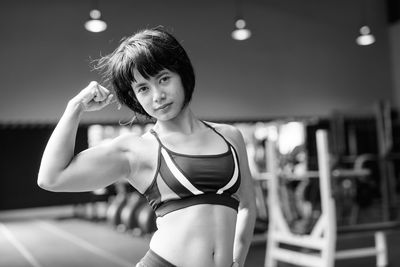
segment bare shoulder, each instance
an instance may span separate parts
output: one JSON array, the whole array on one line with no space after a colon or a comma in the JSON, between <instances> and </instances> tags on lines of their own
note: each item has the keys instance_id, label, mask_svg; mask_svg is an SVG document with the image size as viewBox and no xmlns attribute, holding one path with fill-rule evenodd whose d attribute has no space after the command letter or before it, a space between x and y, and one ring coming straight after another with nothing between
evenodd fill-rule
<instances>
[{"instance_id":1,"label":"bare shoulder","mask_svg":"<svg viewBox=\"0 0 400 267\"><path fill-rule=\"evenodd\" d=\"M140 136L132 133L126 133L116 138L113 142L122 149L129 162L131 167L131 171L130 176L126 178L130 184L140 192L143 193L150 185L154 176L157 167L158 157L158 150L159 146L155 138L150 133L146 133Z\"/></svg>"},{"instance_id":2,"label":"bare shoulder","mask_svg":"<svg viewBox=\"0 0 400 267\"><path fill-rule=\"evenodd\" d=\"M236 145L238 146L242 144L243 142L243 137L239 129L233 125L229 124L222 123L206 122L207 123L220 133L226 138L230 141L231 141Z\"/></svg>"},{"instance_id":3,"label":"bare shoulder","mask_svg":"<svg viewBox=\"0 0 400 267\"><path fill-rule=\"evenodd\" d=\"M144 135L143 136L139 136L133 133L124 133L110 140L106 140L95 146L91 149L97 149L97 151L103 151L104 156L110 156L114 155L116 159L117 158L128 160L131 170L139 170L141 165L146 164L155 160L156 155L157 151L157 143L148 136Z\"/></svg>"},{"instance_id":4,"label":"bare shoulder","mask_svg":"<svg viewBox=\"0 0 400 267\"><path fill-rule=\"evenodd\" d=\"M157 149L157 144L153 138L152 138L150 133L146 133L140 136L133 133L124 133L111 141L111 143L115 148L120 149L126 152L129 152L133 154L138 156L139 158L143 158L143 156L148 155L150 151Z\"/></svg>"}]
</instances>

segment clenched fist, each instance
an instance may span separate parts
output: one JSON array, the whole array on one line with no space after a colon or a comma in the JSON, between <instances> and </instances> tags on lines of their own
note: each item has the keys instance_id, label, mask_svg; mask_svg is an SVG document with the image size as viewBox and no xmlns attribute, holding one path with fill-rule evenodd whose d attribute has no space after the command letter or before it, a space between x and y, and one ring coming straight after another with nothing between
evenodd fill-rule
<instances>
[{"instance_id":1,"label":"clenched fist","mask_svg":"<svg viewBox=\"0 0 400 267\"><path fill-rule=\"evenodd\" d=\"M102 86L96 81L93 81L77 95L71 100L76 104L80 105L83 111L91 111L100 110L112 102L113 96L108 89Z\"/></svg>"}]
</instances>

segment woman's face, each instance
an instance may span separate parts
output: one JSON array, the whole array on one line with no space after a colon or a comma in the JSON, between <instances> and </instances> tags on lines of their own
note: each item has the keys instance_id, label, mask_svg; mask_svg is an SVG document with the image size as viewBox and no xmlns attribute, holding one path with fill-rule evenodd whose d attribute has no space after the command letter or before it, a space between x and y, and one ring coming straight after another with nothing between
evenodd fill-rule
<instances>
[{"instance_id":1,"label":"woman's face","mask_svg":"<svg viewBox=\"0 0 400 267\"><path fill-rule=\"evenodd\" d=\"M136 81L131 84L137 99L147 113L154 118L158 120L165 121L173 119L181 112L185 97L184 94L184 90L180 76L176 73L166 69L162 70L156 75L151 77L147 80L134 68L134 76Z\"/></svg>"}]
</instances>

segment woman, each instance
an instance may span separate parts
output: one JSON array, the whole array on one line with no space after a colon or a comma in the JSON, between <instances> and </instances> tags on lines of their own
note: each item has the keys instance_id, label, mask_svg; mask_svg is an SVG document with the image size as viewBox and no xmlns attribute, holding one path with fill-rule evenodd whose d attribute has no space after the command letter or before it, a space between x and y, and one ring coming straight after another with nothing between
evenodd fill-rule
<instances>
[{"instance_id":1,"label":"woman","mask_svg":"<svg viewBox=\"0 0 400 267\"><path fill-rule=\"evenodd\" d=\"M88 149L74 156L74 143L80 118L84 112L98 110L108 105L114 97L110 91L96 82L92 82L77 95L69 101L65 111L49 140L44 152L38 177L38 186L51 191L89 191L105 187L119 180L126 180L145 196L156 213L158 230L153 235L150 244L150 250L136 266L224 267L243 266L251 242L255 220L255 201L244 142L240 132L233 126L200 121L191 111L190 102L195 83L193 68L186 52L172 35L160 28L142 30L123 41L115 51L99 61L99 67L110 82L120 103L127 106L135 112L155 119L155 125L150 131L139 137L132 134L125 134L105 143Z\"/></svg>"}]
</instances>

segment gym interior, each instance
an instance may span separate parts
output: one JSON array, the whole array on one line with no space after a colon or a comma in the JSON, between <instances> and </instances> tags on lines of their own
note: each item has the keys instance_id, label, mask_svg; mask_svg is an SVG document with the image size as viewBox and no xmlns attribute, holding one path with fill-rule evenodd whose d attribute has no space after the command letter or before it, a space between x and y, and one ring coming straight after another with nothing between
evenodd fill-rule
<instances>
[{"instance_id":1,"label":"gym interior","mask_svg":"<svg viewBox=\"0 0 400 267\"><path fill-rule=\"evenodd\" d=\"M191 106L201 119L234 125L240 130L245 140L256 200L257 217L253 240L246 261L245 267L304 266L332 267L363 266L400 266L400 158L400 0L307 1L271 0L136 1L120 0L110 1L17 0L1 2L0 7L1 58L0 137L1 156L0 167L0 267L134 266L148 250L150 239L156 228L154 213L141 194L126 183L116 183L96 191L76 193L52 193L38 187L37 178L42 152L69 99L91 81L99 79L99 74L92 67L92 61L112 51L121 39L142 28L163 25L177 36L191 57L196 73L196 87ZM133 115L127 108L111 105L103 110L83 115L76 140L76 153L127 132L141 135L153 126L153 122L144 120L131 121ZM107 28L94 32L85 28L89 19L106 22ZM92 9L101 10L101 17L93 17Z\"/></svg>"}]
</instances>

